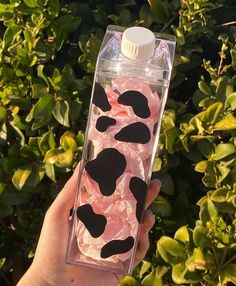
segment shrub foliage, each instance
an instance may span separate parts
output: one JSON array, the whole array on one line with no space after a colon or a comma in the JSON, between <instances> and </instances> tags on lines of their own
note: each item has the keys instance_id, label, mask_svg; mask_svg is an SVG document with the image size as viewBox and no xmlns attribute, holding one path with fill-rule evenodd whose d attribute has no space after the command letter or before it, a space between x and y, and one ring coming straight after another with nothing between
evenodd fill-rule
<instances>
[{"instance_id":1,"label":"shrub foliage","mask_svg":"<svg viewBox=\"0 0 236 286\"><path fill-rule=\"evenodd\" d=\"M154 164L153 177L162 180L161 193L151 206L157 221L150 235L151 247L144 261L136 268L132 277L126 277L119 285L153 286L172 285L236 285L236 101L236 3L232 0L131 0L127 1L91 0L87 1L49 0L0 0L0 227L0 285L14 285L30 263L32 259L45 211L68 178L81 157L87 113L96 58L105 29L108 24L127 26L142 25L155 31L174 34L177 39L177 46L170 92L163 119L159 145L159 152Z\"/></svg>"}]
</instances>

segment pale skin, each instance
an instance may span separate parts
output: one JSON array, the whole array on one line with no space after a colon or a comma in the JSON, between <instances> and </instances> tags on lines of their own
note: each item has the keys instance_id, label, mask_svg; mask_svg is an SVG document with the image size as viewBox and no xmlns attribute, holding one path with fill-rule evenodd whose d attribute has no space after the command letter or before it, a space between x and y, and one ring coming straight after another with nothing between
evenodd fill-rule
<instances>
[{"instance_id":1,"label":"pale skin","mask_svg":"<svg viewBox=\"0 0 236 286\"><path fill-rule=\"evenodd\" d=\"M69 214L71 207L72 209L77 187L77 182L78 166L75 171L46 213L43 225L37 247L34 259L31 266L18 283L17 286L81 286L91 286L96 284L96 286L116 286L123 277L119 275L109 272L71 265L65 264L65 257L69 228ZM141 226L135 261L135 265L139 264L144 257L149 247L148 233L154 224L155 218L151 211L146 210L144 216L143 222ZM149 186L146 203L146 208L148 207L158 194L160 189L160 182L157 180L152 180Z\"/></svg>"}]
</instances>

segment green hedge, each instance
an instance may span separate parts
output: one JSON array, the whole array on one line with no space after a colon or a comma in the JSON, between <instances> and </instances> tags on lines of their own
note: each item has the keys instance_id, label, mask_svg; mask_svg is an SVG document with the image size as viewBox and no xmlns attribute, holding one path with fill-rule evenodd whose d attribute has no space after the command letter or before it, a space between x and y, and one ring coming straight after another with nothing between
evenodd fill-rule
<instances>
[{"instance_id":1,"label":"green hedge","mask_svg":"<svg viewBox=\"0 0 236 286\"><path fill-rule=\"evenodd\" d=\"M151 233L151 246L146 258L134 272L133 277L127 277L120 285L139 285L150 286L173 285L236 285L236 68L236 4L234 0L142 0L115 1L103 0L78 1L56 0L0 0L0 228L0 285L14 285L30 263L32 259L45 211L62 187L81 157L89 101L96 58L105 29L108 24L127 26L138 25L150 28L154 31L174 34L177 38L177 47L170 93L163 119L158 156L155 160L153 176L162 180L161 193L151 207L156 216L156 223Z\"/></svg>"}]
</instances>

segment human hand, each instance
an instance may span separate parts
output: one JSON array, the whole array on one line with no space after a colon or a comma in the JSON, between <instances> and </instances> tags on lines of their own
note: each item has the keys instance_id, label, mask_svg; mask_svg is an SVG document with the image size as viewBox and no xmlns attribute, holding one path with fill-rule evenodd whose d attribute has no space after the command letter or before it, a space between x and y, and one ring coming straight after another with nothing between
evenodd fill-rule
<instances>
[{"instance_id":1,"label":"human hand","mask_svg":"<svg viewBox=\"0 0 236 286\"><path fill-rule=\"evenodd\" d=\"M59 194L46 213L35 255L33 263L20 281L17 286L58 286L77 285L89 286L93 285L100 286L113 286L117 285L123 276L109 272L67 264L65 262L65 256L69 231L69 227L70 223L69 218L69 214L74 202L75 196L77 189L78 165L75 172L65 185L63 189ZM140 229L140 233L135 260L135 266L144 258L149 246L148 233L154 224L155 218L153 214L149 211L145 211L143 222ZM157 180L152 180L147 193L146 208L148 207L158 194L160 189L160 182Z\"/></svg>"}]
</instances>

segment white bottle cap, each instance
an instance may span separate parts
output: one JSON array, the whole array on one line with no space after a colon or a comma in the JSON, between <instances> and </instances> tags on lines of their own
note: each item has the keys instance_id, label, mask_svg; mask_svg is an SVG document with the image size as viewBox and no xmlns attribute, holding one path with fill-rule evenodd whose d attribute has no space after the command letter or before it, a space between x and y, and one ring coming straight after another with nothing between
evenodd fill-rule
<instances>
[{"instance_id":1,"label":"white bottle cap","mask_svg":"<svg viewBox=\"0 0 236 286\"><path fill-rule=\"evenodd\" d=\"M147 29L143 27L133 27L126 29L123 34L121 44L121 52L127 57L131 59L141 59L146 60L150 58L153 54L155 47L155 37L154 33Z\"/></svg>"}]
</instances>

